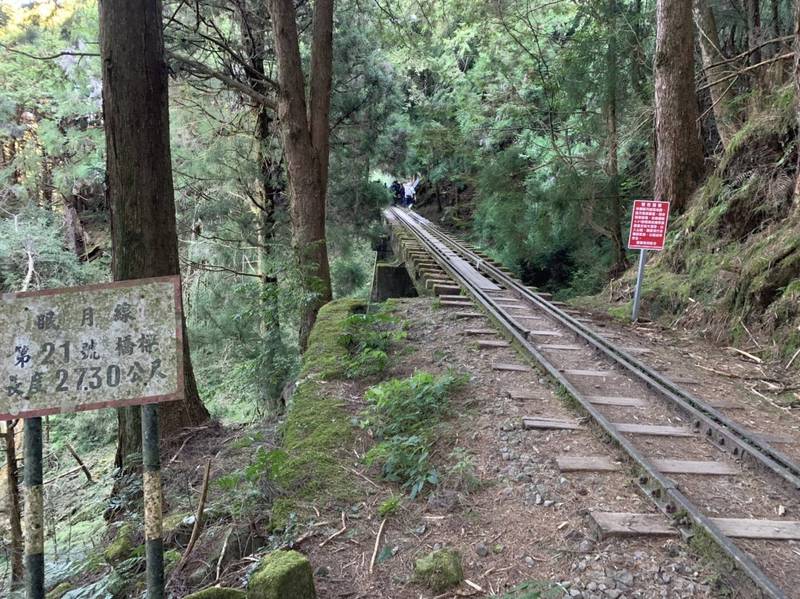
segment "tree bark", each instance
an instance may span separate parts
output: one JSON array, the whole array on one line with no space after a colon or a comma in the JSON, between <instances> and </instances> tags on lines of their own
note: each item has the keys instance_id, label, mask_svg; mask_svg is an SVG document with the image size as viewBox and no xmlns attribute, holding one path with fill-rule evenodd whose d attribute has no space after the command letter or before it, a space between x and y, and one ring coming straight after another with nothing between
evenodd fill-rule
<instances>
[{"instance_id":1,"label":"tree bark","mask_svg":"<svg viewBox=\"0 0 800 599\"><path fill-rule=\"evenodd\" d=\"M793 24L795 61L794 62L794 82L796 98L796 112L798 124L800 127L800 0L794 0L794 7ZM800 154L798 154L794 195L794 213L797 220L800 221ZM800 129L798 135L800 137Z\"/></svg>"},{"instance_id":2,"label":"tree bark","mask_svg":"<svg viewBox=\"0 0 800 599\"><path fill-rule=\"evenodd\" d=\"M604 107L607 135L607 153L605 169L609 182L609 205L608 228L613 249L614 261L611 272L612 276L617 275L627 269L628 263L621 231L622 210L620 192L618 157L619 145L617 104L618 86L618 69L617 10L617 0L608 0L606 20L608 37L606 55L606 85L604 103Z\"/></svg>"},{"instance_id":3,"label":"tree bark","mask_svg":"<svg viewBox=\"0 0 800 599\"><path fill-rule=\"evenodd\" d=\"M284 150L286 156L291 206L293 245L307 299L301 308L299 337L300 347L304 349L319 308L332 298L325 229L326 196L329 126L328 122L329 100L321 96L330 94L331 62L331 41L332 21L333 0L318 0L315 9L312 46L311 97L311 110L307 113L305 85L299 48L295 6L292 0L268 0L277 57L279 91L278 114Z\"/></svg>"},{"instance_id":4,"label":"tree bark","mask_svg":"<svg viewBox=\"0 0 800 599\"><path fill-rule=\"evenodd\" d=\"M754 65L761 62L761 50L759 46L762 39L760 9L760 0L745 0L745 8L747 20L748 34L748 47L752 50L749 56L749 64Z\"/></svg>"},{"instance_id":5,"label":"tree bark","mask_svg":"<svg viewBox=\"0 0 800 599\"><path fill-rule=\"evenodd\" d=\"M689 197L696 188L703 171L703 155L698 126L698 110L694 82L693 49L692 0L658 0L656 13L655 86L655 118L657 158L655 162L655 200L671 201L673 211L680 212L687 206Z\"/></svg>"},{"instance_id":6,"label":"tree bark","mask_svg":"<svg viewBox=\"0 0 800 599\"><path fill-rule=\"evenodd\" d=\"M694 0L694 16L698 32L705 77L706 81L719 81L729 74L729 67L721 62L726 58L722 51L716 21L712 9L707 0ZM730 82L725 81L709 87L710 98L712 103L714 118L723 149L727 147L733 135L736 131L735 117L728 101L734 95L729 90Z\"/></svg>"},{"instance_id":7,"label":"tree bark","mask_svg":"<svg viewBox=\"0 0 800 599\"><path fill-rule=\"evenodd\" d=\"M103 74L103 103L107 156L107 191L110 210L113 249L112 270L114 280L121 280L179 274L178 250L169 135L168 84L162 33L162 4L160 0L99 0L101 54ZM167 403L161 407L161 434L166 437L183 427L197 425L210 417L199 397L192 368L188 345L184 342L185 400ZM118 409L119 423L117 465L128 466L128 457L141 451L140 408ZM184 340L188 340L184 321Z\"/></svg>"}]
</instances>

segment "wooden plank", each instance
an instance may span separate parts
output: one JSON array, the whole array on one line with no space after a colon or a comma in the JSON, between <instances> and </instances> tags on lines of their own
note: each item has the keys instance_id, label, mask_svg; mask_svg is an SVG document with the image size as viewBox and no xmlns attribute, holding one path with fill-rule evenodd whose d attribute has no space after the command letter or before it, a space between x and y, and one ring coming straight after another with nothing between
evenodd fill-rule
<instances>
[{"instance_id":1,"label":"wooden plank","mask_svg":"<svg viewBox=\"0 0 800 599\"><path fill-rule=\"evenodd\" d=\"M530 330L526 333L530 336L554 337L559 337L563 336L561 332L550 330Z\"/></svg>"},{"instance_id":2,"label":"wooden plank","mask_svg":"<svg viewBox=\"0 0 800 599\"><path fill-rule=\"evenodd\" d=\"M426 289L432 289L438 285L452 285L452 280L448 278L429 278L431 279L426 279L425 284Z\"/></svg>"},{"instance_id":3,"label":"wooden plank","mask_svg":"<svg viewBox=\"0 0 800 599\"><path fill-rule=\"evenodd\" d=\"M725 518L710 518L724 534L732 538L780 540L800 540L800 521L783 521L751 519Z\"/></svg>"},{"instance_id":4,"label":"wooden plank","mask_svg":"<svg viewBox=\"0 0 800 599\"><path fill-rule=\"evenodd\" d=\"M496 335L497 331L493 329L483 328L479 328L475 329L466 329L462 332L469 336L488 335Z\"/></svg>"},{"instance_id":5,"label":"wooden plank","mask_svg":"<svg viewBox=\"0 0 800 599\"><path fill-rule=\"evenodd\" d=\"M627 397L605 396L587 396L586 399L591 403L601 405L633 407L644 407L648 404L644 399Z\"/></svg>"},{"instance_id":6,"label":"wooden plank","mask_svg":"<svg viewBox=\"0 0 800 599\"><path fill-rule=\"evenodd\" d=\"M519 320L538 320L536 321L544 320L544 318L540 316L526 315L513 314L511 315L514 319Z\"/></svg>"},{"instance_id":7,"label":"wooden plank","mask_svg":"<svg viewBox=\"0 0 800 599\"><path fill-rule=\"evenodd\" d=\"M656 436L690 437L694 434L691 429L683 427L656 425L652 425L629 423L614 423L613 426L615 426L619 432L632 434L636 434Z\"/></svg>"},{"instance_id":8,"label":"wooden plank","mask_svg":"<svg viewBox=\"0 0 800 599\"><path fill-rule=\"evenodd\" d=\"M529 372L532 370L527 366L518 364L500 363L493 363L492 366L493 370L501 371L520 372Z\"/></svg>"},{"instance_id":9,"label":"wooden plank","mask_svg":"<svg viewBox=\"0 0 800 599\"><path fill-rule=\"evenodd\" d=\"M511 390L507 392L507 393L512 400L524 401L535 400L541 399L540 397L530 392L522 390Z\"/></svg>"},{"instance_id":10,"label":"wooden plank","mask_svg":"<svg viewBox=\"0 0 800 599\"><path fill-rule=\"evenodd\" d=\"M439 294L438 296L440 300L447 301L451 300L455 300L460 301L469 299L467 296L459 294Z\"/></svg>"},{"instance_id":11,"label":"wooden plank","mask_svg":"<svg viewBox=\"0 0 800 599\"><path fill-rule=\"evenodd\" d=\"M708 402L711 407L719 409L744 409L744 406L738 403L732 401L726 400L712 400Z\"/></svg>"},{"instance_id":12,"label":"wooden plank","mask_svg":"<svg viewBox=\"0 0 800 599\"><path fill-rule=\"evenodd\" d=\"M633 355L646 355L651 354L654 352L648 348L631 347L627 348L624 348L624 351Z\"/></svg>"},{"instance_id":13,"label":"wooden plank","mask_svg":"<svg viewBox=\"0 0 800 599\"><path fill-rule=\"evenodd\" d=\"M580 426L577 422L573 421L560 420L537 417L523 417L523 427L526 429L562 430L575 430L580 428Z\"/></svg>"},{"instance_id":14,"label":"wooden plank","mask_svg":"<svg viewBox=\"0 0 800 599\"><path fill-rule=\"evenodd\" d=\"M541 349L551 350L566 351L578 351L584 348L580 346L576 345L554 344L543 344L538 346Z\"/></svg>"},{"instance_id":15,"label":"wooden plank","mask_svg":"<svg viewBox=\"0 0 800 599\"><path fill-rule=\"evenodd\" d=\"M677 534L677 530L671 526L665 516L658 514L650 514L607 512L596 512L592 511L590 516L599 530L602 537L614 536L621 537L639 536L643 535L652 536L673 536Z\"/></svg>"},{"instance_id":16,"label":"wooden plank","mask_svg":"<svg viewBox=\"0 0 800 599\"><path fill-rule=\"evenodd\" d=\"M478 347L482 349L487 349L506 348L510 346L510 342L499 340L478 340Z\"/></svg>"},{"instance_id":17,"label":"wooden plank","mask_svg":"<svg viewBox=\"0 0 800 599\"><path fill-rule=\"evenodd\" d=\"M456 294L460 292L460 288L456 285L436 283L434 283L432 287L434 295L440 296L440 297L444 294Z\"/></svg>"},{"instance_id":18,"label":"wooden plank","mask_svg":"<svg viewBox=\"0 0 800 599\"><path fill-rule=\"evenodd\" d=\"M621 470L620 464L616 464L609 458L605 456L559 456L555 459L561 472L578 472L582 471L591 472L596 472L617 471Z\"/></svg>"},{"instance_id":19,"label":"wooden plank","mask_svg":"<svg viewBox=\"0 0 800 599\"><path fill-rule=\"evenodd\" d=\"M616 373L613 371L597 370L573 369L565 369L560 371L564 374L574 376L601 377L607 377L614 376Z\"/></svg>"},{"instance_id":20,"label":"wooden plank","mask_svg":"<svg viewBox=\"0 0 800 599\"><path fill-rule=\"evenodd\" d=\"M445 307L462 307L466 308L471 307L475 304L470 300L461 301L449 300L440 301L440 306Z\"/></svg>"},{"instance_id":21,"label":"wooden plank","mask_svg":"<svg viewBox=\"0 0 800 599\"><path fill-rule=\"evenodd\" d=\"M712 461L696 461L665 459L652 459L651 461L660 472L678 474L719 475L730 475L739 474L740 470L733 465L726 462Z\"/></svg>"},{"instance_id":22,"label":"wooden plank","mask_svg":"<svg viewBox=\"0 0 800 599\"><path fill-rule=\"evenodd\" d=\"M456 312L455 315L456 318L471 318L482 317L485 315L479 312L470 312L464 311L466 312Z\"/></svg>"}]
</instances>

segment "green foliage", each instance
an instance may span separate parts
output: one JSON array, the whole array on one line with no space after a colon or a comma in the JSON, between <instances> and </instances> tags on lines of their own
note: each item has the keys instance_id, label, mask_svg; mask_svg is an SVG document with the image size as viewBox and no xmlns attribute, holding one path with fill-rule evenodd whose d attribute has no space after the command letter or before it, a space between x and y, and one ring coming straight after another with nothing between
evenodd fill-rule
<instances>
[{"instance_id":1,"label":"green foliage","mask_svg":"<svg viewBox=\"0 0 800 599\"><path fill-rule=\"evenodd\" d=\"M361 424L370 428L379 443L368 452L366 459L369 464L377 463L381 465L383 478L398 483L414 498L428 485L434 486L439 483L439 475L430 462L434 426L450 413L449 396L466 381L465 377L451 374L436 376L422 371L406 379L392 379L367 390L366 399L370 405Z\"/></svg>"},{"instance_id":2,"label":"green foliage","mask_svg":"<svg viewBox=\"0 0 800 599\"><path fill-rule=\"evenodd\" d=\"M374 375L384 371L388 363L388 352L393 344L405 338L406 332L399 327L396 319L391 313L391 304L371 306L368 312L356 313L348 317L344 323L344 331L339 339L340 345L346 348L350 356L345 368L345 375L349 378L359 378Z\"/></svg>"},{"instance_id":3,"label":"green foliage","mask_svg":"<svg viewBox=\"0 0 800 599\"><path fill-rule=\"evenodd\" d=\"M402 499L401 495L392 494L391 496L382 502L378 507L378 513L380 517L384 518L389 516L395 514L401 505Z\"/></svg>"},{"instance_id":4,"label":"green foliage","mask_svg":"<svg viewBox=\"0 0 800 599\"><path fill-rule=\"evenodd\" d=\"M63 244L63 233L56 214L50 211L36 207L30 207L10 218L0 220L0 291L19 291L30 271L29 290L79 285L101 280L105 275L103 271L106 264L93 262L88 264L81 263L74 254L66 249Z\"/></svg>"}]
</instances>

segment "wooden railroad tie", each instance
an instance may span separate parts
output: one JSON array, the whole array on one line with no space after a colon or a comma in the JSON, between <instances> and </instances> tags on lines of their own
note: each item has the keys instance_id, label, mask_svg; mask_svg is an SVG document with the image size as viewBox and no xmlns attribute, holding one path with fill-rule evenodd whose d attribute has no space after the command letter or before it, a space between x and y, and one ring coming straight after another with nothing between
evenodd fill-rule
<instances>
[{"instance_id":1,"label":"wooden railroad tie","mask_svg":"<svg viewBox=\"0 0 800 599\"><path fill-rule=\"evenodd\" d=\"M470 336L489 335L497 334L497 331L493 329L483 328L478 328L474 329L468 328L463 331L466 335Z\"/></svg>"},{"instance_id":2,"label":"wooden railroad tie","mask_svg":"<svg viewBox=\"0 0 800 599\"><path fill-rule=\"evenodd\" d=\"M541 429L548 430L552 429L559 430L575 430L580 428L580 424L576 421L568 420L554 419L539 417L523 417L523 428L528 429Z\"/></svg>"},{"instance_id":3,"label":"wooden railroad tie","mask_svg":"<svg viewBox=\"0 0 800 599\"><path fill-rule=\"evenodd\" d=\"M698 461L667 459L650 459L651 462L659 472L675 474L710 475L724 476L740 474L740 470L735 466L726 462L718 461ZM555 459L561 472L592 472L619 471L623 469L622 465L605 456L559 456Z\"/></svg>"},{"instance_id":4,"label":"wooden railroad tie","mask_svg":"<svg viewBox=\"0 0 800 599\"><path fill-rule=\"evenodd\" d=\"M511 390L506 392L509 397L513 400L523 401L536 400L540 398L533 393L523 390Z\"/></svg>"},{"instance_id":5,"label":"wooden railroad tie","mask_svg":"<svg viewBox=\"0 0 800 599\"><path fill-rule=\"evenodd\" d=\"M566 375L575 376L598 377L608 377L616 375L615 371L599 370L571 369L564 369L560 371Z\"/></svg>"},{"instance_id":6,"label":"wooden railroad tie","mask_svg":"<svg viewBox=\"0 0 800 599\"><path fill-rule=\"evenodd\" d=\"M468 312L464 311L466 312L456 312L455 315L456 318L473 318L482 317L485 315L479 312Z\"/></svg>"},{"instance_id":7,"label":"wooden railroad tie","mask_svg":"<svg viewBox=\"0 0 800 599\"><path fill-rule=\"evenodd\" d=\"M540 349L558 351L578 351L584 348L577 345L559 344L543 344L538 346Z\"/></svg>"},{"instance_id":8,"label":"wooden railroad tie","mask_svg":"<svg viewBox=\"0 0 800 599\"><path fill-rule=\"evenodd\" d=\"M651 536L672 536L677 534L677 529L671 526L666 518L660 514L620 513L607 512L590 512L590 516L602 537L615 536L621 537L646 535ZM769 520L734 518L709 518L727 537L734 538L768 540L800 540L800 521Z\"/></svg>"},{"instance_id":9,"label":"wooden railroad tie","mask_svg":"<svg viewBox=\"0 0 800 599\"><path fill-rule=\"evenodd\" d=\"M561 332L550 330L529 330L527 333L528 336L549 337L559 337L563 336Z\"/></svg>"},{"instance_id":10,"label":"wooden railroad tie","mask_svg":"<svg viewBox=\"0 0 800 599\"><path fill-rule=\"evenodd\" d=\"M500 340L495 340L483 339L478 341L478 347L482 349L489 349L506 348L510 347L510 343L506 341Z\"/></svg>"},{"instance_id":11,"label":"wooden railroad tie","mask_svg":"<svg viewBox=\"0 0 800 599\"><path fill-rule=\"evenodd\" d=\"M471 307L474 305L472 301L466 298L465 297L465 301L446 300L440 301L440 306L445 307L459 307L466 308Z\"/></svg>"},{"instance_id":12,"label":"wooden railroad tie","mask_svg":"<svg viewBox=\"0 0 800 599\"><path fill-rule=\"evenodd\" d=\"M630 423L612 423L618 432L632 434L656 436L685 437L690 437L695 435L690 428L673 426L640 424Z\"/></svg>"},{"instance_id":13,"label":"wooden railroad tie","mask_svg":"<svg viewBox=\"0 0 800 599\"><path fill-rule=\"evenodd\" d=\"M497 371L518 372L530 372L531 368L527 366L519 364L499 363L492 363L492 369Z\"/></svg>"},{"instance_id":14,"label":"wooden railroad tie","mask_svg":"<svg viewBox=\"0 0 800 599\"><path fill-rule=\"evenodd\" d=\"M647 403L644 399L627 397L605 396L586 396L586 399L591 403L601 405L632 407L643 407L647 405Z\"/></svg>"},{"instance_id":15,"label":"wooden railroad tie","mask_svg":"<svg viewBox=\"0 0 800 599\"><path fill-rule=\"evenodd\" d=\"M433 288L434 294L438 296L453 295L458 296L462 296L460 287L456 285L450 284L446 284L434 283Z\"/></svg>"}]
</instances>

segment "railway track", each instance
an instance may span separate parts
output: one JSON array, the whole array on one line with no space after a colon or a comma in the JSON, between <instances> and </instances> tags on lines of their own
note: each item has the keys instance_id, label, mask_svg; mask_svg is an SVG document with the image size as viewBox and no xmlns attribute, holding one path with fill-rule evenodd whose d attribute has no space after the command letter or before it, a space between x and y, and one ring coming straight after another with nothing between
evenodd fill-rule
<instances>
[{"instance_id":1,"label":"railway track","mask_svg":"<svg viewBox=\"0 0 800 599\"><path fill-rule=\"evenodd\" d=\"M407 257L438 291L446 291L442 304L465 307L464 319L476 316L469 309L473 302L500 326L511 342L541 365L577 403L595 424L623 450L635 466L637 484L672 524L665 528L648 516L632 514L594 514L598 527L610 533L643 533L668 534L676 529L688 537L703 531L731 561L753 587L740 596L800 597L800 553L794 544L800 539L800 522L768 519L769 508L732 509L740 518L723 518L712 515L768 497L784 502L792 513L800 509L797 491L800 486L800 466L774 445L791 439L774 438L748 430L709 402L700 399L597 332L561 306L517 281L510 273L417 214L394 207L383 213ZM614 465L594 456L558 456L561 471L602 471ZM572 428L579 423L532 417L524 421L527 428ZM730 506L715 504L709 497L721 489ZM523 365L495 364L497 370L513 371ZM502 346L486 339L483 347ZM458 287L467 297L454 293ZM488 333L479 329L474 334Z\"/></svg>"}]
</instances>

